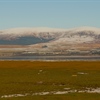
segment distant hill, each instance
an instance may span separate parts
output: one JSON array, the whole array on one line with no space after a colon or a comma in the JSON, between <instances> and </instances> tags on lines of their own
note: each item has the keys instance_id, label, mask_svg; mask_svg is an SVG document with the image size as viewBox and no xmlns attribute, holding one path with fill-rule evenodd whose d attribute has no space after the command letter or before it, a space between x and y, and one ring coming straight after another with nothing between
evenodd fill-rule
<instances>
[{"instance_id":1,"label":"distant hill","mask_svg":"<svg viewBox=\"0 0 100 100\"><path fill-rule=\"evenodd\" d=\"M72 54L76 53L77 54L81 52L89 53L98 52L100 47L100 28L88 27L82 27L71 29L59 29L49 28L42 27L38 28L18 28L3 30L0 31L0 45L24 45L29 46L26 49L33 52L57 52L64 52L70 54L71 51L71 55Z\"/></svg>"}]
</instances>

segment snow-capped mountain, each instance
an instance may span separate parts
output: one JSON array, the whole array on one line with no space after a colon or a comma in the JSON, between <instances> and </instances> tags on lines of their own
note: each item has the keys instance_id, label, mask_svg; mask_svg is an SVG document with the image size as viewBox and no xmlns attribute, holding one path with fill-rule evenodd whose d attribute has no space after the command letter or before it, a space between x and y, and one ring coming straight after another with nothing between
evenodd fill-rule
<instances>
[{"instance_id":1,"label":"snow-capped mountain","mask_svg":"<svg viewBox=\"0 0 100 100\"><path fill-rule=\"evenodd\" d=\"M1 31L0 32L0 44L11 44L26 45L40 43L47 42L54 39L59 36L62 34L60 33L67 31L64 29L57 29L49 28L45 28L39 27L41 28L19 28L9 29Z\"/></svg>"},{"instance_id":2,"label":"snow-capped mountain","mask_svg":"<svg viewBox=\"0 0 100 100\"><path fill-rule=\"evenodd\" d=\"M76 55L92 55L96 54L96 55L100 54L100 28L88 27L83 27L71 29L60 29L48 28L44 28L40 27L42 28L18 28L3 30L0 31L0 46L1 54L2 56L2 52L6 51L8 52L9 50L11 54L9 55L14 55L19 54L19 55L33 54L53 54ZM3 57L5 54L6 53L3 53ZM14 53L11 53L12 52Z\"/></svg>"},{"instance_id":3,"label":"snow-capped mountain","mask_svg":"<svg viewBox=\"0 0 100 100\"><path fill-rule=\"evenodd\" d=\"M56 36L54 35L58 35L54 33L57 33L67 31L65 29L61 29L47 28L43 27L45 28L40 27L38 28L17 28L9 29L1 31L0 30L0 35L7 37L5 36L8 35L10 40L11 37L14 38L26 36L35 36L33 37L48 39L49 37L53 37L52 38Z\"/></svg>"},{"instance_id":4,"label":"snow-capped mountain","mask_svg":"<svg viewBox=\"0 0 100 100\"><path fill-rule=\"evenodd\" d=\"M59 42L59 41L71 43L81 43L94 42L99 42L100 40L100 29L99 28L85 27L79 27L81 28L77 28L66 31L57 41L54 42Z\"/></svg>"},{"instance_id":5,"label":"snow-capped mountain","mask_svg":"<svg viewBox=\"0 0 100 100\"><path fill-rule=\"evenodd\" d=\"M59 29L49 28L45 28L39 27L41 28L20 28L8 29L0 31L0 44L9 44L7 45L11 44L26 45L41 43L47 42L52 43L61 43L61 42L66 44L71 43L80 43L95 42L99 42L100 40L100 30L99 28L89 27L83 27L71 29Z\"/></svg>"}]
</instances>

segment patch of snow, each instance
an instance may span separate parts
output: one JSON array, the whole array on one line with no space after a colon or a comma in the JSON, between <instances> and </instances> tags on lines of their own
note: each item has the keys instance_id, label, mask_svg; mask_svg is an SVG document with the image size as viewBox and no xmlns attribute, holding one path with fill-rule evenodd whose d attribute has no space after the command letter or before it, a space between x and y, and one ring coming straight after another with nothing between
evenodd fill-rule
<instances>
[{"instance_id":1,"label":"patch of snow","mask_svg":"<svg viewBox=\"0 0 100 100\"><path fill-rule=\"evenodd\" d=\"M37 95L47 95L51 93L49 92L40 92L38 93L33 93L32 96Z\"/></svg>"},{"instance_id":2,"label":"patch of snow","mask_svg":"<svg viewBox=\"0 0 100 100\"><path fill-rule=\"evenodd\" d=\"M64 88L64 90L70 90L72 88Z\"/></svg>"},{"instance_id":3,"label":"patch of snow","mask_svg":"<svg viewBox=\"0 0 100 100\"><path fill-rule=\"evenodd\" d=\"M79 72L76 74L81 74L82 75L87 74L89 73Z\"/></svg>"},{"instance_id":4,"label":"patch of snow","mask_svg":"<svg viewBox=\"0 0 100 100\"><path fill-rule=\"evenodd\" d=\"M57 43L61 43L59 42L64 43L79 43L90 42L94 40L94 38L90 36L86 37L87 36L81 36L81 37L77 35L74 36L69 38L69 37L60 38L57 40L53 42Z\"/></svg>"},{"instance_id":5,"label":"patch of snow","mask_svg":"<svg viewBox=\"0 0 100 100\"><path fill-rule=\"evenodd\" d=\"M69 92L67 91L60 91L53 93L54 94L67 94Z\"/></svg>"},{"instance_id":6,"label":"patch of snow","mask_svg":"<svg viewBox=\"0 0 100 100\"><path fill-rule=\"evenodd\" d=\"M92 31L96 33L96 34L100 34L100 28L90 27L84 26L86 27L81 27L70 29L70 31L74 32L87 31Z\"/></svg>"},{"instance_id":7,"label":"patch of snow","mask_svg":"<svg viewBox=\"0 0 100 100\"><path fill-rule=\"evenodd\" d=\"M1 98L5 98L18 97L23 97L29 95L27 94L12 94L10 95L5 95L1 96Z\"/></svg>"},{"instance_id":8,"label":"patch of snow","mask_svg":"<svg viewBox=\"0 0 100 100\"><path fill-rule=\"evenodd\" d=\"M100 88L93 89L93 88L89 90L87 90L87 93L100 93Z\"/></svg>"},{"instance_id":9,"label":"patch of snow","mask_svg":"<svg viewBox=\"0 0 100 100\"><path fill-rule=\"evenodd\" d=\"M73 93L77 93L75 92L80 93L100 93L100 88L95 88L97 89L91 88L87 88L84 90L70 90L70 88L66 88L66 91L56 91L44 92L40 92L29 94L31 93L21 94L16 94L4 95L0 97L2 98L6 98L19 97L27 96L31 95L29 96L40 95L47 95L51 94L55 95L62 94Z\"/></svg>"}]
</instances>

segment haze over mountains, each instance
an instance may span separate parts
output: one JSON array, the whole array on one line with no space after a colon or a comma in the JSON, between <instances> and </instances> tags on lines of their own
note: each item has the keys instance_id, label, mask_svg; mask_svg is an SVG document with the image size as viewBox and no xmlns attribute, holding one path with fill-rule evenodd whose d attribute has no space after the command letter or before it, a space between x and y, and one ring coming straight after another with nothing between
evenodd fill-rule
<instances>
[{"instance_id":1,"label":"haze over mountains","mask_svg":"<svg viewBox=\"0 0 100 100\"><path fill-rule=\"evenodd\" d=\"M24 52L28 51L32 53L48 53L63 54L63 53L67 55L72 54L76 54L74 55L81 54L89 54L89 55L93 54L94 51L98 56L100 49L100 28L88 27L83 27L71 29L57 29L51 28L42 27L38 28L18 28L3 30L0 31L0 49L4 48L11 50L11 47L19 49L17 48L18 45L23 46L19 48L21 49L20 50ZM10 49L9 48L10 45ZM24 46L24 48L22 47Z\"/></svg>"}]
</instances>

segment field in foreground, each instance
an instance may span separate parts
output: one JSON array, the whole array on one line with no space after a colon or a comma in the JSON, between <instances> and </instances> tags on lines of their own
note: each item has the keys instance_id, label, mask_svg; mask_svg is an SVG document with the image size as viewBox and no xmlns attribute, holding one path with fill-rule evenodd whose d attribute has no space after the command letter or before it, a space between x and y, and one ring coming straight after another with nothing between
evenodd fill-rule
<instances>
[{"instance_id":1,"label":"field in foreground","mask_svg":"<svg viewBox=\"0 0 100 100\"><path fill-rule=\"evenodd\" d=\"M60 62L45 62L19 61L0 61L0 99L3 100L47 100L100 100L100 62L98 61L80 61Z\"/></svg>"}]
</instances>

